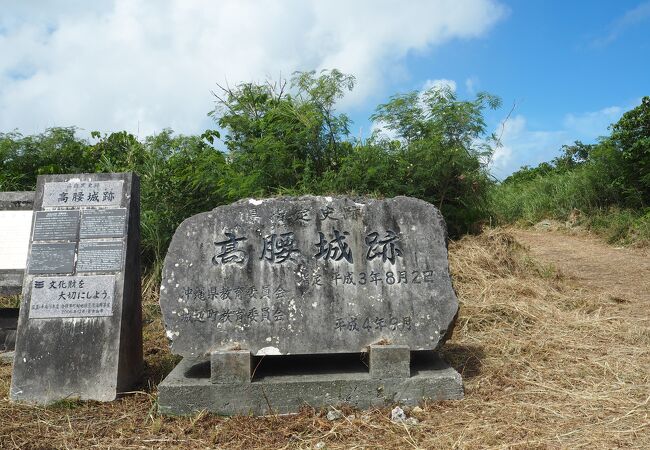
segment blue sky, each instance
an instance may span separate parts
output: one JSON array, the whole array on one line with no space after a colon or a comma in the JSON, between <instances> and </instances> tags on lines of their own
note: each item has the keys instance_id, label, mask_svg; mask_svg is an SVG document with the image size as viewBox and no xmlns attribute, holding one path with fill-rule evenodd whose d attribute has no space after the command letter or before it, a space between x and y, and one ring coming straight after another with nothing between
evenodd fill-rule
<instances>
[{"instance_id":1,"label":"blue sky","mask_svg":"<svg viewBox=\"0 0 650 450\"><path fill-rule=\"evenodd\" d=\"M213 126L206 114L213 105L210 93L217 82L233 84L289 74L293 71L336 67L357 77L356 90L342 101L339 108L354 118L354 135L367 135L372 126L367 117L392 94L442 83L452 84L460 98L470 98L478 91L485 90L503 98L504 107L487 115L488 128L502 136L503 146L496 151L491 169L501 179L523 164L533 165L556 156L561 145L575 141L592 142L606 133L608 125L650 93L650 1L511 1L503 0L319 1L315 0L257 1L248 0L209 2L198 0L139 1L117 0L47 2L0 0L0 133L17 129L25 134L38 133L51 126L79 126L80 132L126 130L142 136L170 127L180 133L196 133ZM502 124L514 103L514 110L506 122Z\"/></svg>"},{"instance_id":2,"label":"blue sky","mask_svg":"<svg viewBox=\"0 0 650 450\"><path fill-rule=\"evenodd\" d=\"M514 105L514 109L506 125L504 144L508 153L496 152L503 158L493 172L501 178L524 164L534 165L557 156L561 145L575 141L596 142L598 137L608 134L607 126L619 119L622 113L638 104L642 96L650 94L650 2L626 1L560 1L504 1L508 12L484 37L477 39L457 39L424 53L411 53L407 59L412 79L395 87L399 91L421 88L422 81L430 78L454 80L460 98L471 98L475 92L483 90L501 96L504 107L487 115L490 128L501 135L500 123Z\"/></svg>"}]
</instances>

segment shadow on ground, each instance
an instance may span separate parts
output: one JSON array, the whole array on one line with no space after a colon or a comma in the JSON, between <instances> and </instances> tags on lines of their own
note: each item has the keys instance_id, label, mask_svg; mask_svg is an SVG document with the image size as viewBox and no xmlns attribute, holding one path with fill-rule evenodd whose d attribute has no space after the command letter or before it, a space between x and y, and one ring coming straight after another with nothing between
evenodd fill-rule
<instances>
[{"instance_id":1,"label":"shadow on ground","mask_svg":"<svg viewBox=\"0 0 650 450\"><path fill-rule=\"evenodd\" d=\"M477 376L481 373L482 361L485 357L485 353L482 346L462 344L446 343L440 352L441 356L457 371L459 372L464 379L472 378Z\"/></svg>"}]
</instances>

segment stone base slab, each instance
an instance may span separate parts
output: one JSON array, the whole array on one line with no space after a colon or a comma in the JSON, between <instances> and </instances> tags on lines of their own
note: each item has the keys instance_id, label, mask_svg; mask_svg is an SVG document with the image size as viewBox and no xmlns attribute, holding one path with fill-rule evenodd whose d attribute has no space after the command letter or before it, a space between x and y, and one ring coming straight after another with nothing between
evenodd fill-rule
<instances>
[{"instance_id":1,"label":"stone base slab","mask_svg":"<svg viewBox=\"0 0 650 450\"><path fill-rule=\"evenodd\" d=\"M296 413L304 405L316 408L346 404L361 409L395 404L414 405L425 399L438 400L462 399L464 392L460 374L432 352L412 352L410 368L411 376L381 379L371 378L367 365L359 354L297 356L267 356L253 363L255 370L253 380L249 382L213 383L210 378L211 372L210 359L183 359L159 386L158 401L160 413L168 415L190 415L205 410L222 415L262 415Z\"/></svg>"},{"instance_id":2,"label":"stone base slab","mask_svg":"<svg viewBox=\"0 0 650 450\"><path fill-rule=\"evenodd\" d=\"M11 269L7 270L3 269L0 272L0 296L9 296L21 294L24 275L24 269L17 269L15 270Z\"/></svg>"}]
</instances>

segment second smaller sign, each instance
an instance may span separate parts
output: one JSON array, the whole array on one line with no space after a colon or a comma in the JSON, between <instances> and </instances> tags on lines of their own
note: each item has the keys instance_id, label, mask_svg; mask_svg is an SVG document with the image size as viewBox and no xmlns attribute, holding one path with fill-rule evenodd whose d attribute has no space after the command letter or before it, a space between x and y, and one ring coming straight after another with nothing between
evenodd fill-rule
<instances>
[{"instance_id":1,"label":"second smaller sign","mask_svg":"<svg viewBox=\"0 0 650 450\"><path fill-rule=\"evenodd\" d=\"M77 267L77 272L113 272L121 270L122 266L122 256L124 244L122 240L114 241L81 241L79 245Z\"/></svg>"},{"instance_id":2,"label":"second smaller sign","mask_svg":"<svg viewBox=\"0 0 650 450\"><path fill-rule=\"evenodd\" d=\"M80 238L102 238L121 237L124 235L126 222L126 208L119 208L117 209L89 209L83 210L81 221Z\"/></svg>"},{"instance_id":3,"label":"second smaller sign","mask_svg":"<svg viewBox=\"0 0 650 450\"><path fill-rule=\"evenodd\" d=\"M78 231L78 227L80 214L78 210L58 210L54 211L38 211L35 213L33 241L43 241L60 240L73 241L77 239Z\"/></svg>"},{"instance_id":4,"label":"second smaller sign","mask_svg":"<svg viewBox=\"0 0 650 450\"><path fill-rule=\"evenodd\" d=\"M29 261L28 273L33 274L43 274L47 273L58 274L72 274L74 270L75 251L77 246L76 242L67 243L32 243L31 254Z\"/></svg>"}]
</instances>

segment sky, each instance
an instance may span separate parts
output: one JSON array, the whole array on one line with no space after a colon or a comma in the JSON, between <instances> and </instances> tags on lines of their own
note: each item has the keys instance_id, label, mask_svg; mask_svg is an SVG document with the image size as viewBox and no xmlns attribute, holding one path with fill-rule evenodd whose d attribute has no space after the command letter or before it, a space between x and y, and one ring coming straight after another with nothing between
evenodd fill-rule
<instances>
[{"instance_id":1,"label":"sky","mask_svg":"<svg viewBox=\"0 0 650 450\"><path fill-rule=\"evenodd\" d=\"M393 94L444 84L453 87L460 99L471 99L481 90L499 96L504 101L501 109L486 113L487 131L496 133L502 143L492 158L490 170L500 180L524 165L534 165L558 156L561 146L579 140L589 144L608 134L608 126L650 94L650 1L462 0L321 0L232 0L210 1L188 0L75 0L51 2L31 0L0 0L0 132L40 133L53 126L76 126L83 137L95 130L103 132L125 130L142 137L170 128L182 134L195 134L217 126L207 114L215 105L211 92L219 85L288 77L295 71L337 68L356 77L356 88L340 102L337 109L353 118L352 135L366 138L374 127L368 117Z\"/></svg>"}]
</instances>

